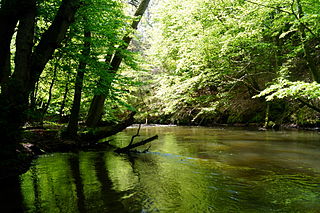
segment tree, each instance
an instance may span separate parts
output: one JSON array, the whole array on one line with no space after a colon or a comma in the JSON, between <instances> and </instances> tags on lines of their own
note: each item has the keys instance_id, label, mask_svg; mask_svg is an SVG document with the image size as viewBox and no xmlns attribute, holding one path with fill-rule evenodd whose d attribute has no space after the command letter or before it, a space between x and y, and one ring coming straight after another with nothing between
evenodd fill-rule
<instances>
[{"instance_id":1,"label":"tree","mask_svg":"<svg viewBox=\"0 0 320 213\"><path fill-rule=\"evenodd\" d=\"M148 62L152 61L152 78L154 83L145 90L149 104L148 111L154 122L194 124L231 123L263 123L267 113L270 120L279 124L283 122L296 122L293 115L299 105L278 98L273 102L268 104L262 96L255 96L279 79L287 79L295 85L297 81L304 82L317 81L319 69L319 63L315 59L319 57L319 24L319 2L311 0L297 0L280 1L274 0L266 2L258 0L211 2L213 1L188 0L183 2L177 1L162 1L156 8L151 17L152 27L149 31L150 41L148 45ZM300 96L299 101L305 104L310 103L309 98ZM308 86L304 84L298 88L315 88L313 84ZM280 85L276 88L283 89L293 84ZM145 106L134 103L142 110ZM308 89L311 98L312 92ZM251 97L260 97L255 100ZM314 107L317 101L313 101ZM317 115L313 114L316 120Z\"/></svg>"},{"instance_id":2,"label":"tree","mask_svg":"<svg viewBox=\"0 0 320 213\"><path fill-rule=\"evenodd\" d=\"M110 89L112 81L113 81L114 77L118 70L123 59L123 53L128 47L132 38L130 34L124 36L122 40L122 44L116 49L114 53L109 53L107 56L105 61L109 66L108 72L112 75L107 79L102 79L102 81L107 81L106 86L107 90ZM106 95L104 95L109 93L107 91L102 94L94 95L91 103L86 122L87 126L92 127L96 126L101 119L103 112ZM139 5L134 15L135 19L131 25L132 30L137 28L142 16L147 8L150 0L142 0Z\"/></svg>"},{"instance_id":3,"label":"tree","mask_svg":"<svg viewBox=\"0 0 320 213\"><path fill-rule=\"evenodd\" d=\"M282 10L281 12L284 16L280 20L284 21L286 19L290 21L280 34L279 37L284 45L290 47L285 55L283 64L280 67L278 71L277 76L270 85L255 97L264 97L271 103L280 100L289 100L297 106L296 113L299 112L305 115L296 115L296 117L301 117L305 119L299 119L299 123L305 123L308 118L309 123L316 123L318 113L320 112L319 107L319 97L318 93L319 81L319 63L314 59L319 58L319 52L317 49L317 45L319 45L319 27L315 23L319 21L319 7L318 2L312 1L307 1L293 0L286 10ZM310 113L300 106L305 106L314 112ZM314 115L312 117L307 117L309 113Z\"/></svg>"},{"instance_id":4,"label":"tree","mask_svg":"<svg viewBox=\"0 0 320 213\"><path fill-rule=\"evenodd\" d=\"M1 46L4 50L4 57L0 58L0 64L4 69L0 71L2 77L0 100L0 134L2 137L0 150L4 153L0 157L5 160L16 158L16 149L18 145L20 130L26 120L26 116L28 108L28 98L47 63L50 59L56 49L62 42L70 25L73 21L76 12L80 6L80 0L63 0L56 15L49 28L42 34L37 45L34 40L35 32L37 0L24 0L8 1L6 0L1 2L1 7L0 16L8 19L1 19L1 35L6 34L1 42ZM16 38L15 64L13 73L8 72L8 58L11 53L7 51L12 39L12 35L18 21L19 21ZM4 33L5 30L9 30L9 33Z\"/></svg>"},{"instance_id":5,"label":"tree","mask_svg":"<svg viewBox=\"0 0 320 213\"><path fill-rule=\"evenodd\" d=\"M67 135L74 137L77 135L78 125L80 106L81 100L81 96L83 85L85 70L85 69L87 65L86 59L88 59L90 55L90 48L91 44L90 40L91 36L91 32L90 31L86 25L86 19L84 16L84 36L85 40L83 45L82 56L80 59L76 77L75 84L74 98L69 121L67 129Z\"/></svg>"}]
</instances>

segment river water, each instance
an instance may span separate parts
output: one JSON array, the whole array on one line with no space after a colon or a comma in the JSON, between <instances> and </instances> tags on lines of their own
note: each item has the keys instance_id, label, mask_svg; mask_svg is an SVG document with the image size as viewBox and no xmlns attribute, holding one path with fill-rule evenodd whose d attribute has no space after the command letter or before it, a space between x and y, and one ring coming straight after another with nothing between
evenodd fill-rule
<instances>
[{"instance_id":1,"label":"river water","mask_svg":"<svg viewBox=\"0 0 320 213\"><path fill-rule=\"evenodd\" d=\"M304 212L320 212L320 134L316 132L294 131L262 131L228 128L179 127L158 126L154 127L142 127L138 140L158 134L160 138L153 142L148 152L144 153L127 155L114 153L112 150L88 151L76 153L58 153L40 156L33 164L29 171L9 183L1 186L1 212L115 212L180 212L184 213L195 212ZM137 128L130 128L112 137L112 144L118 146L125 146L136 132Z\"/></svg>"}]
</instances>

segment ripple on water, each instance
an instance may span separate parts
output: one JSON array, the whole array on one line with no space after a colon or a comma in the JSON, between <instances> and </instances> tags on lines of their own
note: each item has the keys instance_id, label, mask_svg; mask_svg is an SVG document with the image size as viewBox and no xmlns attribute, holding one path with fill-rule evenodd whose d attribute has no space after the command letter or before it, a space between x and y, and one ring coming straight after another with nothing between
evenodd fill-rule
<instances>
[{"instance_id":1,"label":"ripple on water","mask_svg":"<svg viewBox=\"0 0 320 213\"><path fill-rule=\"evenodd\" d=\"M152 143L151 152L132 155L118 155L110 151L92 152L87 152L45 155L35 160L33 165L29 171L20 177L20 190L16 197L22 196L20 203L27 212L179 212L245 212L289 212L319 212L320 206L320 148L320 135L301 132L260 132L254 131L206 128L180 127L148 127L141 129L140 134L144 137L148 137L158 133L160 139ZM130 141L131 136L136 133L136 129L132 128L114 136L114 143L123 146ZM17 199L11 202L17 203Z\"/></svg>"}]
</instances>

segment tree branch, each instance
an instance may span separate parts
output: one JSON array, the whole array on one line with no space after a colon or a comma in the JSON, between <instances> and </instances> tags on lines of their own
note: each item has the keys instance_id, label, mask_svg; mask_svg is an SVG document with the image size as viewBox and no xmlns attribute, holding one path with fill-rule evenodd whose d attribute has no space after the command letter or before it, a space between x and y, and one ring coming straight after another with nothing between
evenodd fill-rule
<instances>
[{"instance_id":1,"label":"tree branch","mask_svg":"<svg viewBox=\"0 0 320 213\"><path fill-rule=\"evenodd\" d=\"M289 11L284 10L279 7L272 6L268 5L266 5L256 2L249 0L245 0L246 2L257 5L264 7L269 8L275 9L288 14L291 15L293 15L300 24L308 31L314 36L316 36L311 29L302 22L301 21L297 14L295 12L293 8L294 2L294 0L293 0L291 6L290 4L291 10L291 12Z\"/></svg>"},{"instance_id":2,"label":"tree branch","mask_svg":"<svg viewBox=\"0 0 320 213\"><path fill-rule=\"evenodd\" d=\"M133 135L129 144L130 146L133 142L135 137L141 136L139 134L141 128L141 124L139 124L139 127L137 131L136 135Z\"/></svg>"},{"instance_id":3,"label":"tree branch","mask_svg":"<svg viewBox=\"0 0 320 213\"><path fill-rule=\"evenodd\" d=\"M158 139L158 135L156 135L147 139L134 144L129 145L123 148L119 148L115 150L115 152L120 153L127 153L132 149L146 144L153 141L153 140Z\"/></svg>"},{"instance_id":4,"label":"tree branch","mask_svg":"<svg viewBox=\"0 0 320 213\"><path fill-rule=\"evenodd\" d=\"M320 108L317 107L305 101L300 98L296 99L304 105L314 110L319 113L320 113Z\"/></svg>"},{"instance_id":5,"label":"tree branch","mask_svg":"<svg viewBox=\"0 0 320 213\"><path fill-rule=\"evenodd\" d=\"M299 15L295 13L293 6L294 6L294 0L293 0L291 5L291 9L292 13L301 26L308 31L315 37L316 37L316 36L311 29L302 22L301 21Z\"/></svg>"},{"instance_id":6,"label":"tree branch","mask_svg":"<svg viewBox=\"0 0 320 213\"><path fill-rule=\"evenodd\" d=\"M32 91L35 84L38 80L45 66L52 56L57 47L61 44L62 41L65 37L67 31L70 25L74 20L75 15L77 11L80 6L80 0L63 0L55 18L53 22L46 32L43 35L38 45L35 49L32 55L31 64L31 79L28 86L28 91Z\"/></svg>"}]
</instances>

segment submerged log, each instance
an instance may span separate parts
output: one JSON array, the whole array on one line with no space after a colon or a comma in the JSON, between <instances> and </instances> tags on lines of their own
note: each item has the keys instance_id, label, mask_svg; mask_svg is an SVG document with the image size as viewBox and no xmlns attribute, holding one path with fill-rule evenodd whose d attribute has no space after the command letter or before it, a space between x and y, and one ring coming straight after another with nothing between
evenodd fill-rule
<instances>
[{"instance_id":1,"label":"submerged log","mask_svg":"<svg viewBox=\"0 0 320 213\"><path fill-rule=\"evenodd\" d=\"M153 141L153 140L158 139L158 135L156 135L154 136L149 138L134 144L130 143L128 146L121 148L116 149L115 152L120 153L126 153L130 152L130 150L135 148L146 144Z\"/></svg>"}]
</instances>

